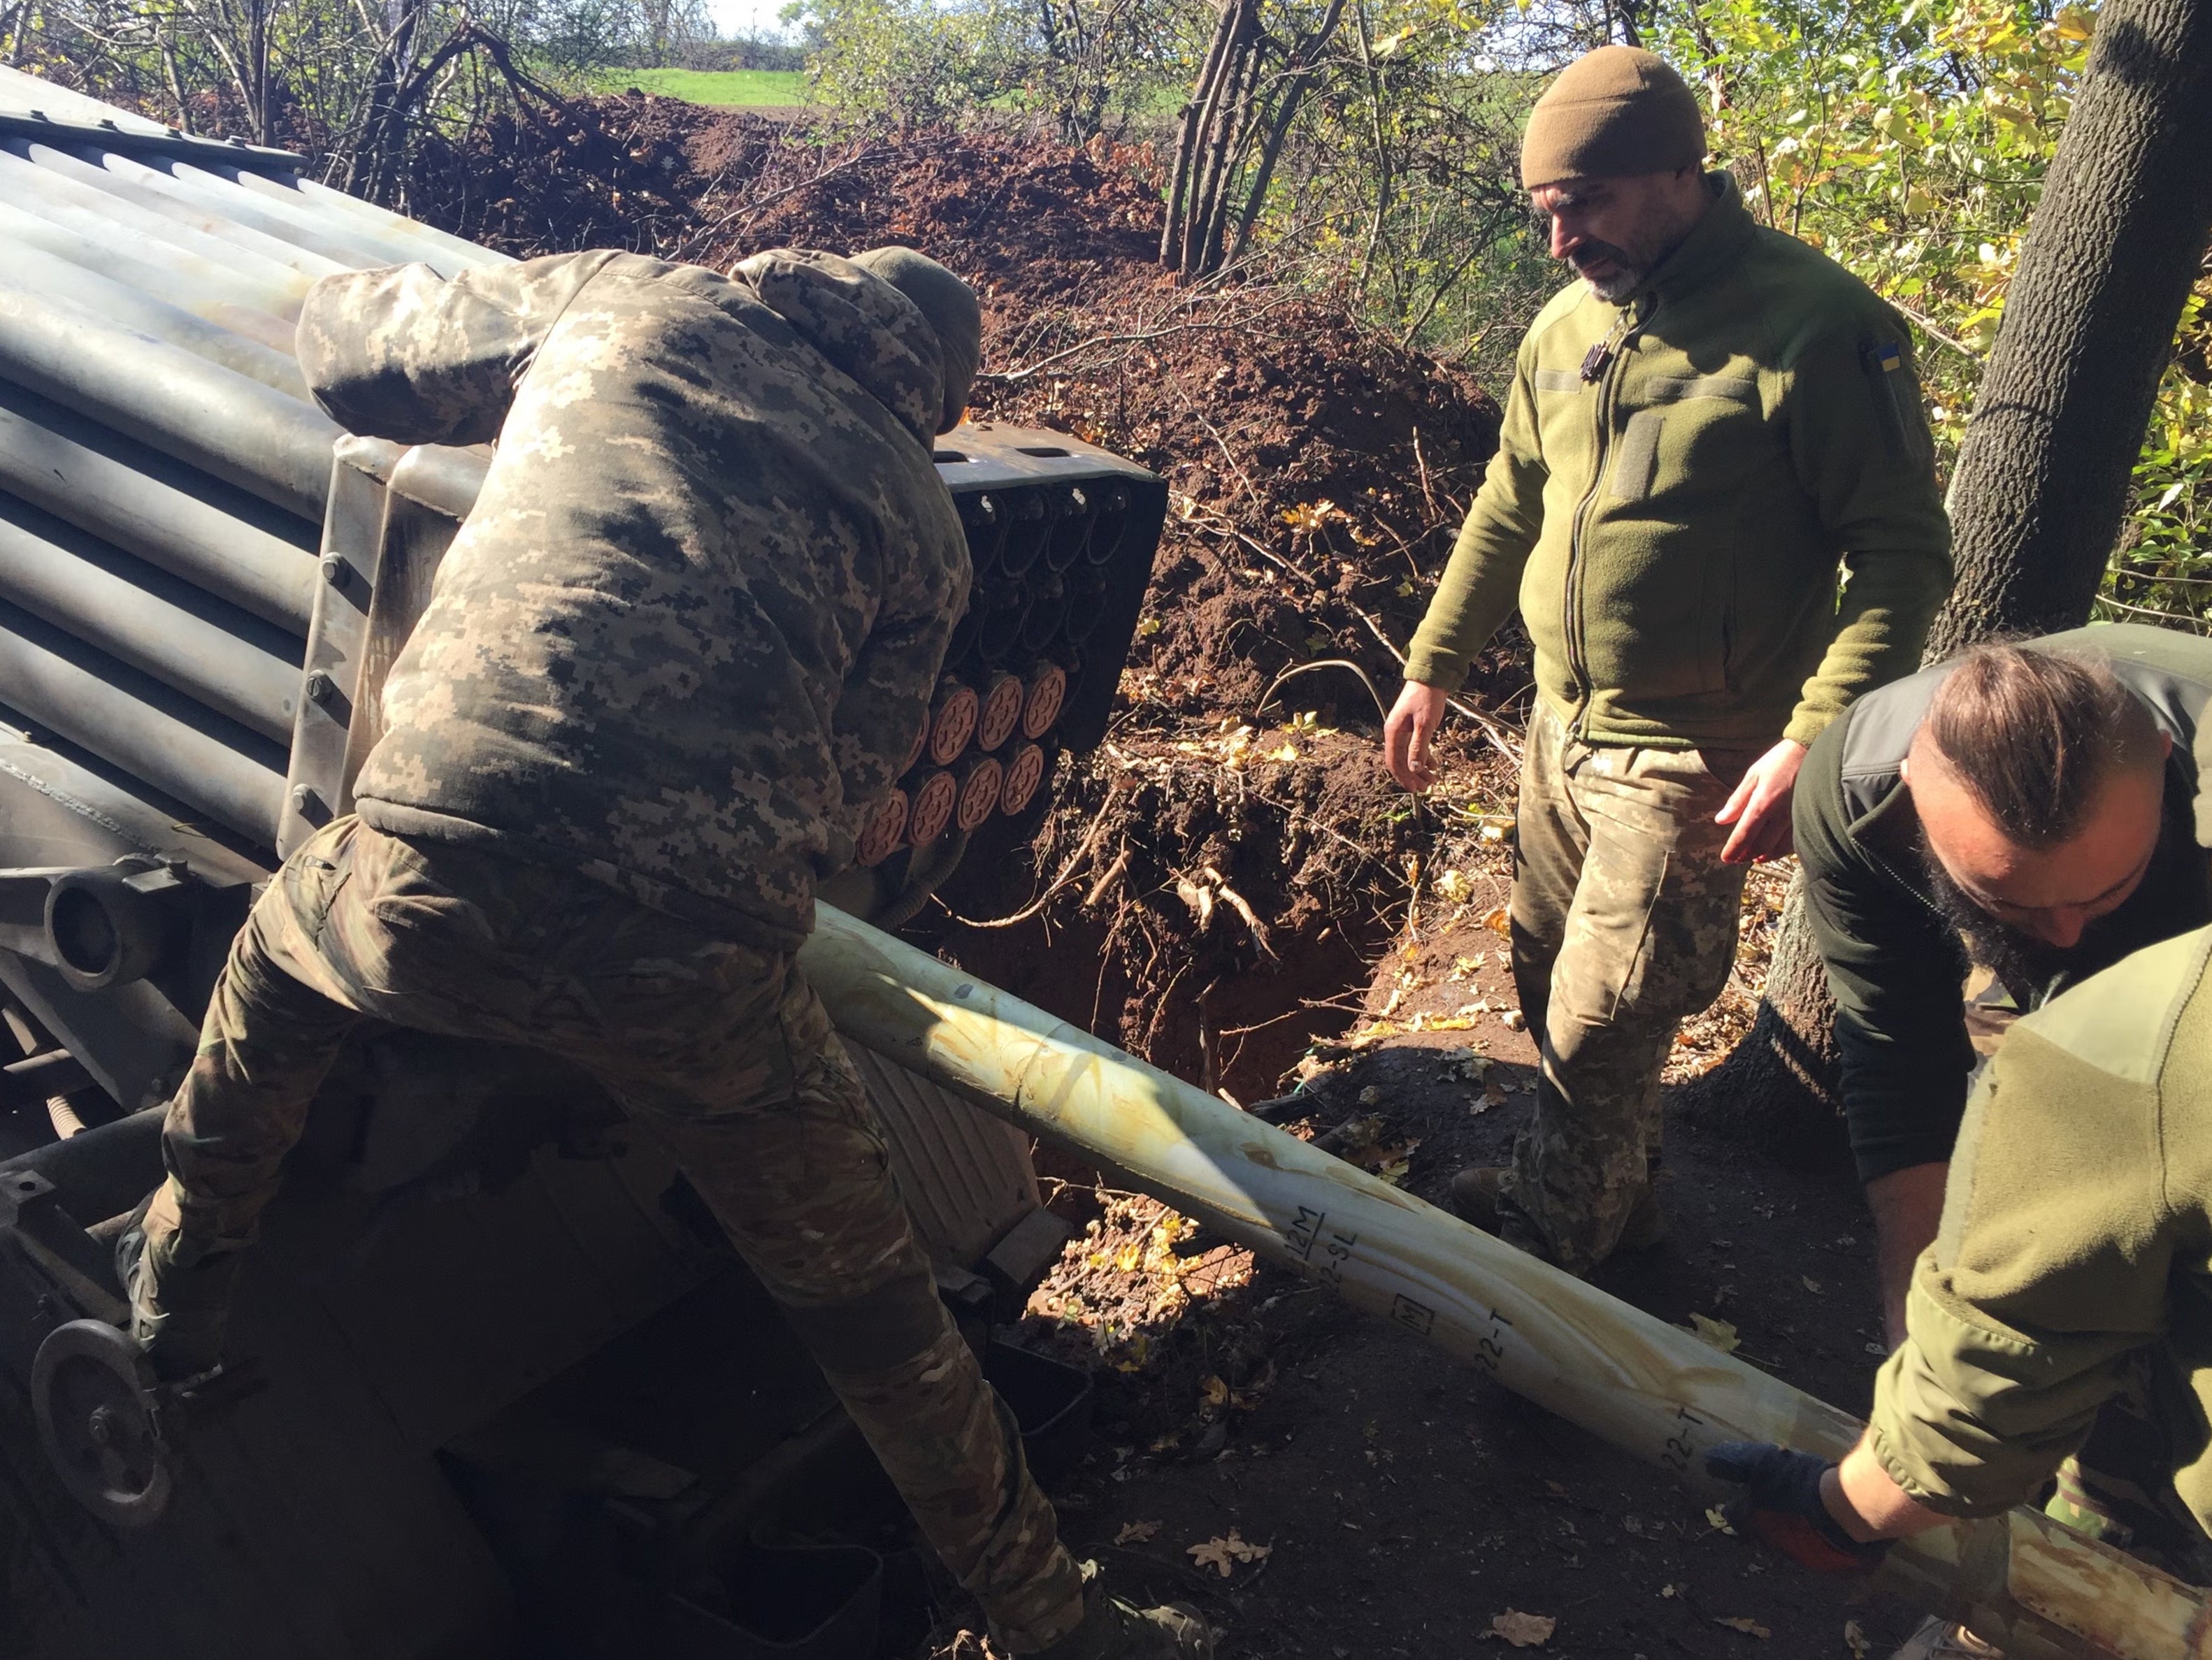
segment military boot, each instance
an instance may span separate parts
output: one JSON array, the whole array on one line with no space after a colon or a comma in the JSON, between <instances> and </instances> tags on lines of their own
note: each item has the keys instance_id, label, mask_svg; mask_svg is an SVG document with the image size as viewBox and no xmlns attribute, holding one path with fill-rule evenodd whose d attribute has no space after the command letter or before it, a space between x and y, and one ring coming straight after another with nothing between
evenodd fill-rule
<instances>
[{"instance_id":1,"label":"military boot","mask_svg":"<svg viewBox=\"0 0 2212 1660\"><path fill-rule=\"evenodd\" d=\"M1464 1220L1531 1254L1549 1257L1535 1229L1505 1196L1512 1172L1506 1166L1477 1166L1462 1169L1453 1178L1449 1189L1449 1207ZM1656 1247L1666 1239L1665 1221L1652 1186L1646 1185L1624 1227L1616 1251L1641 1251Z\"/></svg>"},{"instance_id":2,"label":"military boot","mask_svg":"<svg viewBox=\"0 0 2212 1660\"><path fill-rule=\"evenodd\" d=\"M1211 1660L1214 1649L1213 1633L1200 1616L1182 1604L1171 1604L1144 1609L1093 1588L1088 1594L1084 1620L1073 1633L1027 1660Z\"/></svg>"}]
</instances>

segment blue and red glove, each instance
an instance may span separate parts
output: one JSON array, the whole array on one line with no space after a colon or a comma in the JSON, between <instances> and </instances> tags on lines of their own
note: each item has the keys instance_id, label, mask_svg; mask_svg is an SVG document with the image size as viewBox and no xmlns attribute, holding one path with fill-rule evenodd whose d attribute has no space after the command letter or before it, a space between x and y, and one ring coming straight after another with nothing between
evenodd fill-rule
<instances>
[{"instance_id":1,"label":"blue and red glove","mask_svg":"<svg viewBox=\"0 0 2212 1660\"><path fill-rule=\"evenodd\" d=\"M1869 1572L1881 1563L1888 1548L1887 1541L1864 1542L1853 1539L1830 1514L1821 1499L1821 1481L1832 1462L1764 1442L1734 1441L1717 1445L1705 1455L1705 1468L1711 1476L1741 1485L1746 1490L1723 1508L1729 1522L1740 1531L1751 1531L1803 1566L1823 1573Z\"/></svg>"}]
</instances>

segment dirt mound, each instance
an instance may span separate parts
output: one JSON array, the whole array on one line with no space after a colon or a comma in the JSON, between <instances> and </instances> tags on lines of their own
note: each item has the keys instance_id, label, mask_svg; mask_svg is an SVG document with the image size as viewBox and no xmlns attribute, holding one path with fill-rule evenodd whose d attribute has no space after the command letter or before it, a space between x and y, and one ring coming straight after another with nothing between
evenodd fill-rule
<instances>
[{"instance_id":1,"label":"dirt mound","mask_svg":"<svg viewBox=\"0 0 2212 1660\"><path fill-rule=\"evenodd\" d=\"M1156 262L1162 215L1157 160L1148 146L1068 147L1012 134L856 135L833 144L799 145L789 126L739 119L701 129L691 139L692 170L720 179L700 206L721 228L690 251L712 264L775 242L846 250L893 239L918 246L969 277L986 298L986 371L973 400L975 416L1068 431L1161 472L1175 492L1142 646L1132 662L1152 675L1137 700L1182 718L1250 706L1273 676L1292 663L1338 655L1360 662L1378 685L1396 681L1397 661L1496 439L1496 407L1464 374L1361 329L1338 298L1272 284L1249 271L1237 280L1180 289Z\"/></svg>"},{"instance_id":2,"label":"dirt mound","mask_svg":"<svg viewBox=\"0 0 2212 1660\"><path fill-rule=\"evenodd\" d=\"M442 227L519 257L599 246L659 253L696 228L699 201L715 183L693 162L693 146L730 116L680 100L632 93L618 96L522 106L495 116L483 132L463 142L433 131L424 134L406 188L405 210Z\"/></svg>"}]
</instances>

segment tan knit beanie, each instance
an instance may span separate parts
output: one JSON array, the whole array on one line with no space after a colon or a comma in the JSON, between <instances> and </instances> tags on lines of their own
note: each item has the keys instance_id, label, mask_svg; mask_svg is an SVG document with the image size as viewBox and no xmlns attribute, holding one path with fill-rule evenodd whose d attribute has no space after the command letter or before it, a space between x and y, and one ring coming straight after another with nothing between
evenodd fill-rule
<instances>
[{"instance_id":1,"label":"tan knit beanie","mask_svg":"<svg viewBox=\"0 0 2212 1660\"><path fill-rule=\"evenodd\" d=\"M1707 154L1702 112L1690 88L1673 68L1648 51L1621 45L1607 45L1581 58L1561 72L1535 104L1523 138L1521 167L1522 186L1530 189L1573 178L1604 178L1668 172L1700 163Z\"/></svg>"}]
</instances>

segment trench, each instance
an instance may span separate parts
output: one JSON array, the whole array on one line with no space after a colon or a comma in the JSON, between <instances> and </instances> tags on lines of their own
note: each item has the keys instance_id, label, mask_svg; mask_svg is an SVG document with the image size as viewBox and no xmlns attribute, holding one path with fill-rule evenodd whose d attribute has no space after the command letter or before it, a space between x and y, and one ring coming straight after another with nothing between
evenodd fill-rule
<instances>
[{"instance_id":1,"label":"trench","mask_svg":"<svg viewBox=\"0 0 2212 1660\"><path fill-rule=\"evenodd\" d=\"M1030 848L971 856L905 935L915 943L1200 1088L1247 1106L1285 1094L1303 1059L1353 1025L1407 915L1407 860L1433 850L1430 821L1409 813L1380 772L1371 737L1337 732L1292 739L1284 730L1260 733L1245 748L1297 747L1297 760L1232 766L1190 742L1122 743L1065 763L1053 813Z\"/></svg>"}]
</instances>

